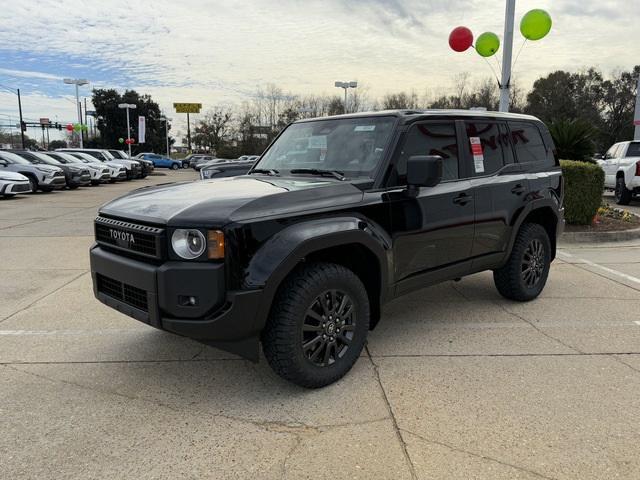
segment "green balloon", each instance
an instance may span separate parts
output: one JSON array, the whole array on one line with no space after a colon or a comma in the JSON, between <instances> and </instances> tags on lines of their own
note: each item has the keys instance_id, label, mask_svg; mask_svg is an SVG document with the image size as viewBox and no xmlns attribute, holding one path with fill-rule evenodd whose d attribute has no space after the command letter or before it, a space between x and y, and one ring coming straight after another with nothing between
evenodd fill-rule
<instances>
[{"instance_id":1,"label":"green balloon","mask_svg":"<svg viewBox=\"0 0 640 480\"><path fill-rule=\"evenodd\" d=\"M80 123L76 123L75 125L74 123L74 131L79 132L82 130L82 125Z\"/></svg>"},{"instance_id":2,"label":"green balloon","mask_svg":"<svg viewBox=\"0 0 640 480\"><path fill-rule=\"evenodd\" d=\"M122 144L124 143L124 140L121 136L118 140L119 143Z\"/></svg>"},{"instance_id":3,"label":"green balloon","mask_svg":"<svg viewBox=\"0 0 640 480\"><path fill-rule=\"evenodd\" d=\"M522 34L526 39L534 41L539 40L546 36L549 32L552 26L552 19L547 11L540 9L535 9L526 13L523 17L520 24L520 30Z\"/></svg>"},{"instance_id":4,"label":"green balloon","mask_svg":"<svg viewBox=\"0 0 640 480\"><path fill-rule=\"evenodd\" d=\"M484 57L490 57L495 54L498 50L500 46L500 42L499 38L494 32L490 32L483 33L477 38L475 48L478 54Z\"/></svg>"}]
</instances>

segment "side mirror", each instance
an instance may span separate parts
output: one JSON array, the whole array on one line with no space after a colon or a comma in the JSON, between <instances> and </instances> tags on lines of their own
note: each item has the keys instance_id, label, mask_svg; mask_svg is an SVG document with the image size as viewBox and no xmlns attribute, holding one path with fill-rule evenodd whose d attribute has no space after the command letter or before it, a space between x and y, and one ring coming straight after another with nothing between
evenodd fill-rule
<instances>
[{"instance_id":1,"label":"side mirror","mask_svg":"<svg viewBox=\"0 0 640 480\"><path fill-rule=\"evenodd\" d=\"M433 187L441 182L443 171L443 159L439 156L412 156L408 158L407 167L407 183L410 190L420 187Z\"/></svg>"}]
</instances>

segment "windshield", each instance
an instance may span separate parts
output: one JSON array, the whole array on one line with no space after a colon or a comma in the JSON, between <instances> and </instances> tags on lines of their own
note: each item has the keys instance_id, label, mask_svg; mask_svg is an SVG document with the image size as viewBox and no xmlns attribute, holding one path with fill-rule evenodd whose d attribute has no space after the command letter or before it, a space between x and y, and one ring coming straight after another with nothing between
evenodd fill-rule
<instances>
[{"instance_id":1,"label":"windshield","mask_svg":"<svg viewBox=\"0 0 640 480\"><path fill-rule=\"evenodd\" d=\"M27 165L31 165L31 162L28 161L16 154L9 152L0 152L0 158L3 158L13 163Z\"/></svg>"},{"instance_id":2,"label":"windshield","mask_svg":"<svg viewBox=\"0 0 640 480\"><path fill-rule=\"evenodd\" d=\"M60 165L59 161L45 154L37 152L30 152L32 156L33 156L40 160L44 163L51 165Z\"/></svg>"},{"instance_id":3,"label":"windshield","mask_svg":"<svg viewBox=\"0 0 640 480\"><path fill-rule=\"evenodd\" d=\"M65 164L75 164L82 163L80 160L72 156L72 155L59 152L54 153L50 152L47 155L59 161L60 163Z\"/></svg>"},{"instance_id":4,"label":"windshield","mask_svg":"<svg viewBox=\"0 0 640 480\"><path fill-rule=\"evenodd\" d=\"M349 177L372 177L383 156L391 137L395 122L395 117L363 117L361 118L346 118L297 123L288 127L261 158L255 168L285 173L299 169L336 170Z\"/></svg>"}]
</instances>

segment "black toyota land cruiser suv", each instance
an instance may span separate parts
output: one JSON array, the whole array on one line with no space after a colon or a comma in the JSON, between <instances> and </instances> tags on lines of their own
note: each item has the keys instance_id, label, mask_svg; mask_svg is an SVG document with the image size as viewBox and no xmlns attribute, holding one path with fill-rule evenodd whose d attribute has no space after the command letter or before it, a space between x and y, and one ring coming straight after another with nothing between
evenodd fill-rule
<instances>
[{"instance_id":1,"label":"black toyota land cruiser suv","mask_svg":"<svg viewBox=\"0 0 640 480\"><path fill-rule=\"evenodd\" d=\"M90 250L94 292L100 301L151 326L201 341L257 361L260 342L269 364L283 377L304 387L320 387L336 381L348 372L363 349L368 331L379 323L384 303L417 289L485 270L492 270L497 290L506 298L521 301L533 300L543 290L556 249L556 239L563 229L563 183L552 140L545 125L532 116L486 112L436 110L375 112L298 121L285 128L247 175L142 188L102 206L95 221L96 244Z\"/></svg>"}]
</instances>

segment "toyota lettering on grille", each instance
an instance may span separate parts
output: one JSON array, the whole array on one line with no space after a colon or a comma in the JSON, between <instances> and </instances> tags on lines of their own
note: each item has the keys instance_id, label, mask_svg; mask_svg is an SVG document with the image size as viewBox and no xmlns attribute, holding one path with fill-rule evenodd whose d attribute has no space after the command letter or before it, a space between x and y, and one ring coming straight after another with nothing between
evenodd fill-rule
<instances>
[{"instance_id":1,"label":"toyota lettering on grille","mask_svg":"<svg viewBox=\"0 0 640 480\"><path fill-rule=\"evenodd\" d=\"M131 233L122 231L114 229L109 229L111 238L116 241L119 246L129 247L135 244L135 236Z\"/></svg>"}]
</instances>

